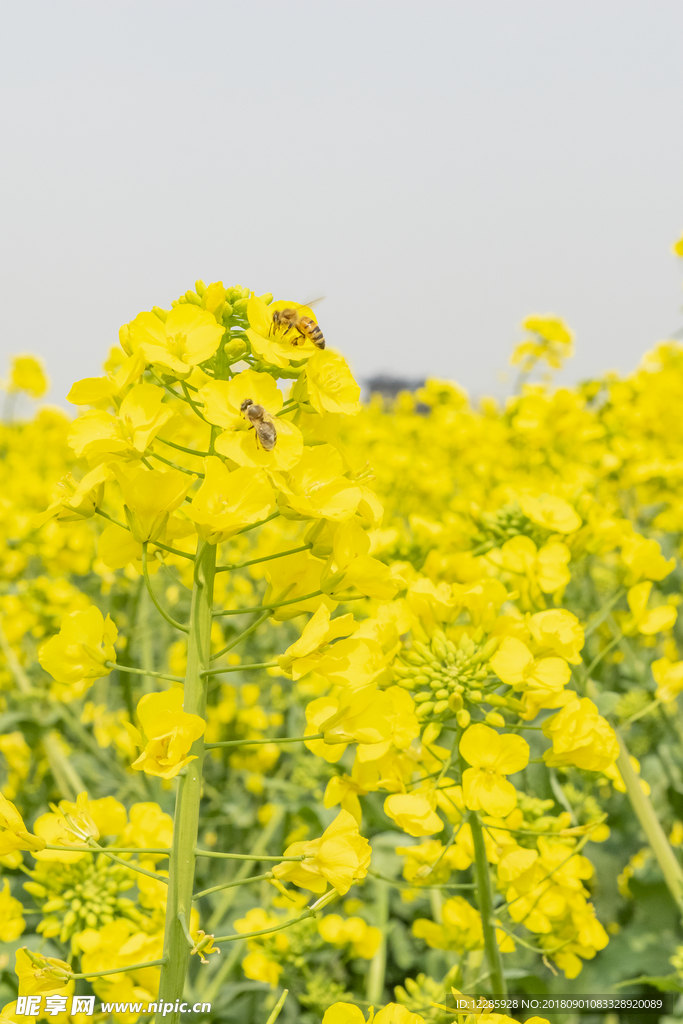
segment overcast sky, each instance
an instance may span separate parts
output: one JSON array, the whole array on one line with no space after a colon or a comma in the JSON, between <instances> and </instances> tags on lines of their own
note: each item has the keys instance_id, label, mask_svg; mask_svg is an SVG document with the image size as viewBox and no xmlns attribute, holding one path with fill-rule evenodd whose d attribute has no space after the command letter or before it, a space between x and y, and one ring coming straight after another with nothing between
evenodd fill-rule
<instances>
[{"instance_id":1,"label":"overcast sky","mask_svg":"<svg viewBox=\"0 0 683 1024\"><path fill-rule=\"evenodd\" d=\"M32 351L43 355L54 383L50 399L61 404L72 380L96 373L121 324L154 304L167 305L201 276L299 301L326 294L318 315L329 345L346 353L359 379L384 371L416 378L428 375L456 379L476 394L500 391L499 375L528 313L562 315L576 332L577 354L566 380L635 367L643 351L679 328L683 263L671 255L670 244L683 232L683 2L676 0L201 0L4 0L3 15L0 199L1 377L12 353Z\"/></svg>"}]
</instances>

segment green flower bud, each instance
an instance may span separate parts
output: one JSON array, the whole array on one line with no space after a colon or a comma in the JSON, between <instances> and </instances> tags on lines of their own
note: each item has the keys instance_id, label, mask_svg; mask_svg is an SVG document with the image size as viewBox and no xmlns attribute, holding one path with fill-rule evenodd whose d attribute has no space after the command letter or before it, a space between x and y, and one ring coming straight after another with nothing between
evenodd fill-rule
<instances>
[{"instance_id":1,"label":"green flower bud","mask_svg":"<svg viewBox=\"0 0 683 1024\"><path fill-rule=\"evenodd\" d=\"M435 694L436 698L441 701L447 701L449 696L448 690L444 688L440 688Z\"/></svg>"},{"instance_id":2,"label":"green flower bud","mask_svg":"<svg viewBox=\"0 0 683 1024\"><path fill-rule=\"evenodd\" d=\"M224 348L224 352L231 361L235 361L247 352L247 346L243 339L239 338L236 338L225 343Z\"/></svg>"},{"instance_id":3,"label":"green flower bud","mask_svg":"<svg viewBox=\"0 0 683 1024\"><path fill-rule=\"evenodd\" d=\"M505 720L499 712L493 711L489 711L485 717L485 722L490 726L501 728L505 726Z\"/></svg>"},{"instance_id":4,"label":"green flower bud","mask_svg":"<svg viewBox=\"0 0 683 1024\"><path fill-rule=\"evenodd\" d=\"M434 714L440 715L448 711L449 707L447 700L442 699L437 702L434 707Z\"/></svg>"},{"instance_id":5,"label":"green flower bud","mask_svg":"<svg viewBox=\"0 0 683 1024\"><path fill-rule=\"evenodd\" d=\"M463 700L459 693L452 693L448 699L448 705L449 709L453 712L458 712L462 709L463 705Z\"/></svg>"},{"instance_id":6,"label":"green flower bud","mask_svg":"<svg viewBox=\"0 0 683 1024\"><path fill-rule=\"evenodd\" d=\"M429 701L419 705L416 710L416 715L419 719L423 719L430 716L434 712L435 705L433 701Z\"/></svg>"},{"instance_id":7,"label":"green flower bud","mask_svg":"<svg viewBox=\"0 0 683 1024\"><path fill-rule=\"evenodd\" d=\"M456 713L456 718L457 724L464 729L468 727L470 722L470 714L466 709L462 709Z\"/></svg>"},{"instance_id":8,"label":"green flower bud","mask_svg":"<svg viewBox=\"0 0 683 1024\"><path fill-rule=\"evenodd\" d=\"M470 690L466 695L466 697L470 702L477 703L481 702L483 698L481 691L477 690Z\"/></svg>"},{"instance_id":9,"label":"green flower bud","mask_svg":"<svg viewBox=\"0 0 683 1024\"><path fill-rule=\"evenodd\" d=\"M199 297L202 298L206 290L206 285L201 279L197 279L195 283L195 290Z\"/></svg>"},{"instance_id":10,"label":"green flower bud","mask_svg":"<svg viewBox=\"0 0 683 1024\"><path fill-rule=\"evenodd\" d=\"M416 704L423 704L426 702L431 701L432 697L431 693L425 692L421 692L415 696L414 700Z\"/></svg>"}]
</instances>

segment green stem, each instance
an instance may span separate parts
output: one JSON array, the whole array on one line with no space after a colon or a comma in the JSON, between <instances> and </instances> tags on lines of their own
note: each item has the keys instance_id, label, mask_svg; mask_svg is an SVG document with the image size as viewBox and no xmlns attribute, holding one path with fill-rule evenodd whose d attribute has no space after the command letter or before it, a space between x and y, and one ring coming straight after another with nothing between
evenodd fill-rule
<instances>
[{"instance_id":1,"label":"green stem","mask_svg":"<svg viewBox=\"0 0 683 1024\"><path fill-rule=\"evenodd\" d=\"M211 661L214 661L231 650L252 633L269 617L272 612L268 609L244 631L235 638L225 647L211 657Z\"/></svg>"},{"instance_id":2,"label":"green stem","mask_svg":"<svg viewBox=\"0 0 683 1024\"><path fill-rule=\"evenodd\" d=\"M195 856L219 859L226 859L250 861L277 862L301 862L306 859L306 855L294 856L290 857L284 856L261 855L247 854L237 854L195 849Z\"/></svg>"},{"instance_id":3,"label":"green stem","mask_svg":"<svg viewBox=\"0 0 683 1024\"><path fill-rule=\"evenodd\" d=\"M173 469L194 477L204 479L205 474L190 470L175 463L153 451L148 452L150 458L155 458Z\"/></svg>"},{"instance_id":4,"label":"green stem","mask_svg":"<svg viewBox=\"0 0 683 1024\"><path fill-rule=\"evenodd\" d=\"M282 993L266 1022L266 1024L275 1024L276 1021L283 1007L289 992L286 988Z\"/></svg>"},{"instance_id":5,"label":"green stem","mask_svg":"<svg viewBox=\"0 0 683 1024\"><path fill-rule=\"evenodd\" d=\"M121 665L117 663L107 661L104 666L127 673L144 676L149 676L175 682L184 682L183 677L173 676L147 669L139 669L132 667Z\"/></svg>"},{"instance_id":6,"label":"green stem","mask_svg":"<svg viewBox=\"0 0 683 1024\"><path fill-rule=\"evenodd\" d=\"M188 968L190 953L178 915L179 911L189 916L191 908L195 866L195 850L198 833L204 751L203 736L192 745L191 752L196 758L186 766L186 774L180 778L176 799L173 842L169 863L169 887L163 955L168 959L162 968L159 991L159 1002L174 1004L182 997ZM199 541L192 597L184 694L184 711L205 718L206 682L201 673L209 665L211 634L213 593L216 547ZM180 1014L174 1010L168 1017L163 1017L163 1024L179 1024Z\"/></svg>"},{"instance_id":7,"label":"green stem","mask_svg":"<svg viewBox=\"0 0 683 1024\"><path fill-rule=\"evenodd\" d=\"M226 882L207 889L194 894L192 898L195 901L203 897L219 891L247 884L258 881L269 880L274 877L272 872L267 873Z\"/></svg>"},{"instance_id":8,"label":"green stem","mask_svg":"<svg viewBox=\"0 0 683 1024\"><path fill-rule=\"evenodd\" d=\"M644 832L661 870L668 888L682 915L683 915L683 871L668 841L650 800L641 787L641 781L631 764L628 750L622 737L617 732L620 748L620 753L616 763L625 785L628 798Z\"/></svg>"},{"instance_id":9,"label":"green stem","mask_svg":"<svg viewBox=\"0 0 683 1024\"><path fill-rule=\"evenodd\" d=\"M375 901L373 917L373 923L380 929L382 937L379 945L369 965L366 982L366 998L370 1004L376 1005L384 1001L383 997L386 968L387 950L387 928L389 912L389 886L382 879L375 879L374 883L375 891Z\"/></svg>"},{"instance_id":10,"label":"green stem","mask_svg":"<svg viewBox=\"0 0 683 1024\"><path fill-rule=\"evenodd\" d=\"M229 615L239 615L267 611L308 600L323 594L322 589L314 592L296 597L282 602L247 608L220 610L213 613L214 617Z\"/></svg>"},{"instance_id":11,"label":"green stem","mask_svg":"<svg viewBox=\"0 0 683 1024\"><path fill-rule=\"evenodd\" d=\"M323 738L323 732L306 736L298 737L275 737L249 740L249 739L226 741L205 744L205 749L211 749L242 746L248 746L260 744L276 743L280 744L302 742Z\"/></svg>"},{"instance_id":12,"label":"green stem","mask_svg":"<svg viewBox=\"0 0 683 1024\"><path fill-rule=\"evenodd\" d=\"M309 908L303 914L280 925L269 928L248 933L236 933L229 935L215 937L214 943L239 940L252 938L274 933L289 927L311 917L315 917L315 912Z\"/></svg>"},{"instance_id":13,"label":"green stem","mask_svg":"<svg viewBox=\"0 0 683 1024\"><path fill-rule=\"evenodd\" d=\"M238 569L287 556L288 555L298 553L310 549L313 545L309 543L295 548L239 563L227 564L223 566L218 566L216 570L217 573Z\"/></svg>"},{"instance_id":14,"label":"green stem","mask_svg":"<svg viewBox=\"0 0 683 1024\"><path fill-rule=\"evenodd\" d=\"M186 633L190 633L190 627L184 625L178 622L169 615L161 605L157 599L152 589L148 571L147 560L147 552L148 542L142 543L142 561L143 575L146 587L150 597L157 610L168 623L175 628ZM214 558L215 556L215 548L214 550Z\"/></svg>"},{"instance_id":15,"label":"green stem","mask_svg":"<svg viewBox=\"0 0 683 1024\"><path fill-rule=\"evenodd\" d=\"M105 848L100 847L94 840L90 841L91 852L96 852L101 853L117 863L129 869L154 879L164 884L168 884L168 878L142 868L139 866L127 861L111 852Z\"/></svg>"},{"instance_id":16,"label":"green stem","mask_svg":"<svg viewBox=\"0 0 683 1024\"><path fill-rule=\"evenodd\" d=\"M153 961L105 970L99 972L75 973L70 975L71 979L86 979L95 977L99 977L144 969L150 967L163 965L167 962L164 957Z\"/></svg>"},{"instance_id":17,"label":"green stem","mask_svg":"<svg viewBox=\"0 0 683 1024\"><path fill-rule=\"evenodd\" d=\"M259 663L243 664L215 669L207 669L200 674L204 677L234 672L264 669L277 667L279 663L275 661L266 663Z\"/></svg>"},{"instance_id":18,"label":"green stem","mask_svg":"<svg viewBox=\"0 0 683 1024\"><path fill-rule=\"evenodd\" d=\"M209 452L197 451L180 445L164 438L157 436L156 440L157 440L180 451L198 457L205 457L209 455Z\"/></svg>"},{"instance_id":19,"label":"green stem","mask_svg":"<svg viewBox=\"0 0 683 1024\"><path fill-rule=\"evenodd\" d=\"M469 811L469 817L475 856L475 872L478 903L482 921L485 950L489 967L492 991L493 995L505 995L507 990L503 972L502 960L496 937L493 915L493 902L491 882L481 822L476 811Z\"/></svg>"}]
</instances>

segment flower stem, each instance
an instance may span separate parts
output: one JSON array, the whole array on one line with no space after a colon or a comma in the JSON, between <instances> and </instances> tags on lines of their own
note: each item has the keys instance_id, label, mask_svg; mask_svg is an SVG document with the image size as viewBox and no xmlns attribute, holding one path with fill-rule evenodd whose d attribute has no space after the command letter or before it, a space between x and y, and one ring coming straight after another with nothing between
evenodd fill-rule
<instances>
[{"instance_id":1,"label":"flower stem","mask_svg":"<svg viewBox=\"0 0 683 1024\"><path fill-rule=\"evenodd\" d=\"M159 991L159 1003L174 1003L182 998L190 953L178 913L182 912L188 919L191 911L195 864L195 850L198 832L204 750L203 736L192 745L191 752L196 758L186 766L186 774L180 778L176 801L172 850L169 860L169 878L164 953L167 960L162 969ZM184 712L205 717L206 695L206 681L200 673L209 666L216 546L199 541L191 604L184 697ZM179 1024L180 1015L175 1010L163 1018L163 1024Z\"/></svg>"},{"instance_id":2,"label":"flower stem","mask_svg":"<svg viewBox=\"0 0 683 1024\"><path fill-rule=\"evenodd\" d=\"M281 995L273 1010L267 1020L266 1024L274 1024L278 1017L283 1007L289 992L286 988Z\"/></svg>"},{"instance_id":3,"label":"flower stem","mask_svg":"<svg viewBox=\"0 0 683 1024\"><path fill-rule=\"evenodd\" d=\"M235 887L258 881L268 880L274 877L271 871L261 875L251 876L233 881L225 882L194 894L192 898L195 901L203 897L214 893L218 891Z\"/></svg>"},{"instance_id":4,"label":"flower stem","mask_svg":"<svg viewBox=\"0 0 683 1024\"><path fill-rule=\"evenodd\" d=\"M156 597L151 586L148 569L147 560L147 550L148 542L142 543L142 561L143 575L146 587L150 597L157 610L168 623L175 628L186 633L190 633L190 627L178 622L170 616L159 602ZM215 546L214 548L214 559L215 557Z\"/></svg>"},{"instance_id":5,"label":"flower stem","mask_svg":"<svg viewBox=\"0 0 683 1024\"><path fill-rule=\"evenodd\" d=\"M369 965L366 982L366 998L369 1003L376 1005L383 1002L383 996L386 968L387 946L387 927L389 912L389 887L384 880L376 878L374 882L375 900L373 918L374 922L381 931L382 937L379 945Z\"/></svg>"},{"instance_id":6,"label":"flower stem","mask_svg":"<svg viewBox=\"0 0 683 1024\"><path fill-rule=\"evenodd\" d=\"M650 800L642 788L640 779L631 764L628 750L622 737L617 732L620 748L620 753L616 763L625 785L628 798L660 867L667 886L682 915L683 915L683 871L669 843Z\"/></svg>"},{"instance_id":7,"label":"flower stem","mask_svg":"<svg viewBox=\"0 0 683 1024\"><path fill-rule=\"evenodd\" d=\"M475 870L478 902L482 923L486 956L489 966L492 995L505 995L507 990L503 972L502 960L496 937L493 915L493 902L490 876L481 822L476 811L469 811L469 817L475 856Z\"/></svg>"},{"instance_id":8,"label":"flower stem","mask_svg":"<svg viewBox=\"0 0 683 1024\"><path fill-rule=\"evenodd\" d=\"M246 739L226 741L205 744L205 749L211 749L242 746L248 746L260 744L279 743L277 744L304 742L321 738L324 736L323 732L299 737L268 737L261 739Z\"/></svg>"}]
</instances>

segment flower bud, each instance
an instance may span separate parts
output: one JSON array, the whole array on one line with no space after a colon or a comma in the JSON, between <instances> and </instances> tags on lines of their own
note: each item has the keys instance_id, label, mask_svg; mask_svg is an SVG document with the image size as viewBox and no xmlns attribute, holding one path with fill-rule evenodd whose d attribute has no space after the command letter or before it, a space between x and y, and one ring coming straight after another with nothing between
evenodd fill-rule
<instances>
[{"instance_id":1,"label":"flower bud","mask_svg":"<svg viewBox=\"0 0 683 1024\"><path fill-rule=\"evenodd\" d=\"M457 723L460 727L464 729L468 727L470 723L470 714L466 709L462 709L457 712L456 719Z\"/></svg>"},{"instance_id":2,"label":"flower bud","mask_svg":"<svg viewBox=\"0 0 683 1024\"><path fill-rule=\"evenodd\" d=\"M247 352L247 346L243 339L237 338L225 343L224 348L224 352L230 361L236 361Z\"/></svg>"},{"instance_id":3,"label":"flower bud","mask_svg":"<svg viewBox=\"0 0 683 1024\"><path fill-rule=\"evenodd\" d=\"M432 700L432 694L425 692L423 692L416 695L414 699L415 703L419 704L423 704Z\"/></svg>"},{"instance_id":4,"label":"flower bud","mask_svg":"<svg viewBox=\"0 0 683 1024\"><path fill-rule=\"evenodd\" d=\"M498 727L500 728L505 726L505 720L499 712L491 711L486 714L485 719L486 724L493 727Z\"/></svg>"},{"instance_id":5,"label":"flower bud","mask_svg":"<svg viewBox=\"0 0 683 1024\"><path fill-rule=\"evenodd\" d=\"M425 729L422 738L423 743L427 745L433 744L438 738L441 732L442 727L440 723L434 722L430 722Z\"/></svg>"},{"instance_id":6,"label":"flower bud","mask_svg":"<svg viewBox=\"0 0 683 1024\"><path fill-rule=\"evenodd\" d=\"M477 690L472 690L467 693L467 698L470 702L477 703L481 702L483 698L481 691Z\"/></svg>"},{"instance_id":7,"label":"flower bud","mask_svg":"<svg viewBox=\"0 0 683 1024\"><path fill-rule=\"evenodd\" d=\"M448 701L449 694L448 690L443 687L436 691L435 696L439 701Z\"/></svg>"},{"instance_id":8,"label":"flower bud","mask_svg":"<svg viewBox=\"0 0 683 1024\"><path fill-rule=\"evenodd\" d=\"M427 717L433 713L435 706L434 701L429 701L419 705L416 709L416 715L418 719L422 719Z\"/></svg>"},{"instance_id":9,"label":"flower bud","mask_svg":"<svg viewBox=\"0 0 683 1024\"><path fill-rule=\"evenodd\" d=\"M448 700L442 699L435 704L434 708L434 712L436 715L440 715L444 713L448 710Z\"/></svg>"},{"instance_id":10,"label":"flower bud","mask_svg":"<svg viewBox=\"0 0 683 1024\"><path fill-rule=\"evenodd\" d=\"M187 302L201 307L201 300L200 296L193 291L188 289L185 294L185 298Z\"/></svg>"},{"instance_id":11,"label":"flower bud","mask_svg":"<svg viewBox=\"0 0 683 1024\"><path fill-rule=\"evenodd\" d=\"M458 693L452 693L448 699L448 705L449 709L453 712L458 713L462 710L463 704L462 696Z\"/></svg>"}]
</instances>

